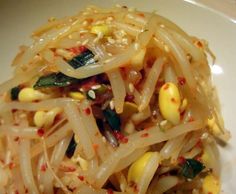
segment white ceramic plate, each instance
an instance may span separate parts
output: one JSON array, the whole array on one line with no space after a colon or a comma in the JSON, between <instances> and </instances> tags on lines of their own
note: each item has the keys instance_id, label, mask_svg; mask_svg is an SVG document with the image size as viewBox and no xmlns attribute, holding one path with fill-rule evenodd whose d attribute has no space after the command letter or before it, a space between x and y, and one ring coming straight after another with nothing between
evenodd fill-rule
<instances>
[{"instance_id":1,"label":"white ceramic plate","mask_svg":"<svg viewBox=\"0 0 236 194\"><path fill-rule=\"evenodd\" d=\"M217 86L222 105L222 109L225 119L226 127L232 131L232 138L228 146L221 150L223 171L222 170L223 192L226 194L232 194L236 189L236 168L233 167L236 165L236 132L234 128L236 124L235 112L236 108L236 87L236 24L232 20L221 13L209 8L189 3L189 0L184 1L178 0L152 0L144 1L140 0L130 1L88 0L84 1L80 0L31 0L11 1L1 1L0 4L0 62L1 68L0 75L0 81L6 80L9 76L11 71L10 64L17 51L19 45L30 43L29 35L36 27L44 23L50 16L60 17L74 14L87 5L92 4L108 7L117 3L134 7L147 11L157 10L162 15L174 21L189 33L196 36L203 38L209 41L210 47L217 57L216 65L214 71L214 82Z\"/></svg>"}]
</instances>

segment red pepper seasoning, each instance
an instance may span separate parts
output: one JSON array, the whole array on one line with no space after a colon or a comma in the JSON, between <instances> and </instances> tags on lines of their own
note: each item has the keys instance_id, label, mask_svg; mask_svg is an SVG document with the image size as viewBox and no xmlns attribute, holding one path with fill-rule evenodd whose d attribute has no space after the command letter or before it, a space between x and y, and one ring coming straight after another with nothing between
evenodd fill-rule
<instances>
[{"instance_id":1,"label":"red pepper seasoning","mask_svg":"<svg viewBox=\"0 0 236 194\"><path fill-rule=\"evenodd\" d=\"M108 189L107 192L107 194L113 194L113 190L112 189Z\"/></svg>"},{"instance_id":2,"label":"red pepper seasoning","mask_svg":"<svg viewBox=\"0 0 236 194\"><path fill-rule=\"evenodd\" d=\"M185 163L186 161L186 160L183 156L179 156L181 157L178 157L178 163L181 165Z\"/></svg>"},{"instance_id":3,"label":"red pepper seasoning","mask_svg":"<svg viewBox=\"0 0 236 194\"><path fill-rule=\"evenodd\" d=\"M150 68L152 67L156 59L156 57L150 57L149 59L148 57L147 63L147 67Z\"/></svg>"},{"instance_id":4,"label":"red pepper seasoning","mask_svg":"<svg viewBox=\"0 0 236 194\"><path fill-rule=\"evenodd\" d=\"M183 77L179 77L177 78L178 80L179 85L183 85L181 86L185 85L186 81L187 80Z\"/></svg>"},{"instance_id":5,"label":"red pepper seasoning","mask_svg":"<svg viewBox=\"0 0 236 194\"><path fill-rule=\"evenodd\" d=\"M14 138L14 141L18 142L19 141L19 137L18 136Z\"/></svg>"},{"instance_id":6,"label":"red pepper seasoning","mask_svg":"<svg viewBox=\"0 0 236 194\"><path fill-rule=\"evenodd\" d=\"M135 99L134 95L131 95L127 94L125 98L125 101L132 102L134 102L134 97Z\"/></svg>"},{"instance_id":7,"label":"red pepper seasoning","mask_svg":"<svg viewBox=\"0 0 236 194\"><path fill-rule=\"evenodd\" d=\"M93 144L93 148L95 152L98 150L99 146L98 144Z\"/></svg>"},{"instance_id":8,"label":"red pepper seasoning","mask_svg":"<svg viewBox=\"0 0 236 194\"><path fill-rule=\"evenodd\" d=\"M202 148L202 143L201 139L199 139L195 146L195 147L200 148Z\"/></svg>"},{"instance_id":9,"label":"red pepper seasoning","mask_svg":"<svg viewBox=\"0 0 236 194\"><path fill-rule=\"evenodd\" d=\"M37 133L39 137L43 137L43 136L45 132L43 128L39 128L41 129L38 129Z\"/></svg>"},{"instance_id":10,"label":"red pepper seasoning","mask_svg":"<svg viewBox=\"0 0 236 194\"><path fill-rule=\"evenodd\" d=\"M127 143L128 142L128 138L126 137L121 133L117 131L115 131L114 134L117 139L118 140L122 143Z\"/></svg>"},{"instance_id":11,"label":"red pepper seasoning","mask_svg":"<svg viewBox=\"0 0 236 194\"><path fill-rule=\"evenodd\" d=\"M140 137L145 138L149 136L149 134L147 133L142 134Z\"/></svg>"},{"instance_id":12,"label":"red pepper seasoning","mask_svg":"<svg viewBox=\"0 0 236 194\"><path fill-rule=\"evenodd\" d=\"M90 108L86 108L85 110L84 108L84 112L86 115L90 115L91 113L91 112Z\"/></svg>"},{"instance_id":13,"label":"red pepper seasoning","mask_svg":"<svg viewBox=\"0 0 236 194\"><path fill-rule=\"evenodd\" d=\"M16 189L14 193L16 194L19 194L19 191L17 190Z\"/></svg>"},{"instance_id":14,"label":"red pepper seasoning","mask_svg":"<svg viewBox=\"0 0 236 194\"><path fill-rule=\"evenodd\" d=\"M163 89L166 90L169 88L169 84L166 84Z\"/></svg>"},{"instance_id":15,"label":"red pepper seasoning","mask_svg":"<svg viewBox=\"0 0 236 194\"><path fill-rule=\"evenodd\" d=\"M82 45L82 46L79 47L79 51L82 53L86 51L88 49L86 47Z\"/></svg>"},{"instance_id":16,"label":"red pepper seasoning","mask_svg":"<svg viewBox=\"0 0 236 194\"><path fill-rule=\"evenodd\" d=\"M47 170L47 164L45 163L46 164L42 164L40 168L41 171L44 172Z\"/></svg>"},{"instance_id":17,"label":"red pepper seasoning","mask_svg":"<svg viewBox=\"0 0 236 194\"><path fill-rule=\"evenodd\" d=\"M84 181L84 176L78 176L78 177L80 181Z\"/></svg>"},{"instance_id":18,"label":"red pepper seasoning","mask_svg":"<svg viewBox=\"0 0 236 194\"><path fill-rule=\"evenodd\" d=\"M161 87L165 84L164 80L158 80L157 83L156 87L160 88Z\"/></svg>"},{"instance_id":19,"label":"red pepper seasoning","mask_svg":"<svg viewBox=\"0 0 236 194\"><path fill-rule=\"evenodd\" d=\"M188 121L189 122L193 122L194 120L195 119L191 116Z\"/></svg>"},{"instance_id":20,"label":"red pepper seasoning","mask_svg":"<svg viewBox=\"0 0 236 194\"><path fill-rule=\"evenodd\" d=\"M144 18L145 16L143 13L139 13L136 15L140 16Z\"/></svg>"},{"instance_id":21,"label":"red pepper seasoning","mask_svg":"<svg viewBox=\"0 0 236 194\"><path fill-rule=\"evenodd\" d=\"M10 170L14 168L16 165L12 162L9 163L9 168Z\"/></svg>"}]
</instances>

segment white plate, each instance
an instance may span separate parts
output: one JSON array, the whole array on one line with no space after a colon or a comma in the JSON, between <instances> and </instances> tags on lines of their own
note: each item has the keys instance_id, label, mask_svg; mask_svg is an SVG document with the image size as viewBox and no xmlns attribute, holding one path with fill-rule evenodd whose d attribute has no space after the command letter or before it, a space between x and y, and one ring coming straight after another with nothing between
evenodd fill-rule
<instances>
[{"instance_id":1,"label":"white plate","mask_svg":"<svg viewBox=\"0 0 236 194\"><path fill-rule=\"evenodd\" d=\"M232 167L236 165L236 132L234 128L236 125L236 118L234 114L236 107L236 91L235 87L236 83L236 24L229 18L218 12L208 8L188 3L189 0L184 1L176 0L158 0L140 1L142 0L131 1L87 0L88 1L70 0L40 0L22 0L20 1L1 1L0 10L0 24L1 28L0 33L1 42L0 47L0 62L1 66L0 77L0 81L6 80L10 74L10 70L9 66L13 58L17 52L18 46L25 43L26 44L30 42L29 35L36 27L44 23L50 16L60 17L74 14L79 10L89 4L94 4L107 7L117 3L134 7L147 11L157 10L162 15L174 21L189 33L208 40L210 47L217 57L216 66L214 77L214 82L217 86L222 105L222 109L225 119L226 127L232 131L232 138L227 147L221 150L223 171L222 173L223 185L223 191L227 194L232 194L236 189L236 168Z\"/></svg>"}]
</instances>

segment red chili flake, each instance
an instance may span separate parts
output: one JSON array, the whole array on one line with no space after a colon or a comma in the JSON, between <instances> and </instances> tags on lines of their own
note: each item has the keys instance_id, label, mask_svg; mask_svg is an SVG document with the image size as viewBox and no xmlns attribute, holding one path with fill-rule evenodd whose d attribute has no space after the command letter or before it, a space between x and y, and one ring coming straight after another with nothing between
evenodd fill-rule
<instances>
[{"instance_id":1,"label":"red chili flake","mask_svg":"<svg viewBox=\"0 0 236 194\"><path fill-rule=\"evenodd\" d=\"M67 172L72 172L76 171L76 168L71 166L68 166L67 168Z\"/></svg>"},{"instance_id":2,"label":"red chili flake","mask_svg":"<svg viewBox=\"0 0 236 194\"><path fill-rule=\"evenodd\" d=\"M80 51L78 47L74 47L67 49L67 50L71 52L75 55L81 54L80 53Z\"/></svg>"},{"instance_id":3,"label":"red chili flake","mask_svg":"<svg viewBox=\"0 0 236 194\"><path fill-rule=\"evenodd\" d=\"M88 18L85 20L89 23L92 23L94 20L92 18Z\"/></svg>"},{"instance_id":4,"label":"red chili flake","mask_svg":"<svg viewBox=\"0 0 236 194\"><path fill-rule=\"evenodd\" d=\"M134 102L134 97L135 99L134 95L131 95L127 94L125 98L125 101L132 102Z\"/></svg>"},{"instance_id":5,"label":"red chili flake","mask_svg":"<svg viewBox=\"0 0 236 194\"><path fill-rule=\"evenodd\" d=\"M149 136L149 134L147 133L145 133L140 136L140 137L144 138Z\"/></svg>"},{"instance_id":6,"label":"red chili flake","mask_svg":"<svg viewBox=\"0 0 236 194\"><path fill-rule=\"evenodd\" d=\"M38 136L42 137L43 136L45 132L43 128L40 128L40 130L39 128L37 132Z\"/></svg>"},{"instance_id":7,"label":"red chili flake","mask_svg":"<svg viewBox=\"0 0 236 194\"><path fill-rule=\"evenodd\" d=\"M194 120L195 119L191 116L188 121L189 122L193 122Z\"/></svg>"},{"instance_id":8,"label":"red chili flake","mask_svg":"<svg viewBox=\"0 0 236 194\"><path fill-rule=\"evenodd\" d=\"M98 144L93 144L93 148L95 152L98 150L99 146Z\"/></svg>"},{"instance_id":9,"label":"red chili flake","mask_svg":"<svg viewBox=\"0 0 236 194\"><path fill-rule=\"evenodd\" d=\"M195 146L195 147L200 148L202 148L202 143L201 139L199 139Z\"/></svg>"},{"instance_id":10,"label":"red chili flake","mask_svg":"<svg viewBox=\"0 0 236 194\"><path fill-rule=\"evenodd\" d=\"M151 127L148 127L144 128L144 130L148 131L150 128Z\"/></svg>"},{"instance_id":11,"label":"red chili flake","mask_svg":"<svg viewBox=\"0 0 236 194\"><path fill-rule=\"evenodd\" d=\"M156 57L150 57L149 59L148 57L147 63L147 67L150 68L152 67L156 59Z\"/></svg>"},{"instance_id":12,"label":"red chili flake","mask_svg":"<svg viewBox=\"0 0 236 194\"><path fill-rule=\"evenodd\" d=\"M84 181L84 176L78 176L78 177L80 181Z\"/></svg>"},{"instance_id":13,"label":"red chili flake","mask_svg":"<svg viewBox=\"0 0 236 194\"><path fill-rule=\"evenodd\" d=\"M19 194L19 191L17 190L15 190L15 194Z\"/></svg>"},{"instance_id":14,"label":"red chili flake","mask_svg":"<svg viewBox=\"0 0 236 194\"><path fill-rule=\"evenodd\" d=\"M159 88L161 87L165 84L164 80L158 80L157 83L157 85L155 85Z\"/></svg>"},{"instance_id":15,"label":"red chili flake","mask_svg":"<svg viewBox=\"0 0 236 194\"><path fill-rule=\"evenodd\" d=\"M10 162L9 165L9 169L13 169L16 165L12 162Z\"/></svg>"},{"instance_id":16,"label":"red chili flake","mask_svg":"<svg viewBox=\"0 0 236 194\"><path fill-rule=\"evenodd\" d=\"M12 109L12 111L10 112L14 113L18 110L16 109Z\"/></svg>"},{"instance_id":17,"label":"red chili flake","mask_svg":"<svg viewBox=\"0 0 236 194\"><path fill-rule=\"evenodd\" d=\"M179 156L181 157L178 157L178 163L180 164L184 164L186 160L183 156Z\"/></svg>"},{"instance_id":18,"label":"red chili flake","mask_svg":"<svg viewBox=\"0 0 236 194\"><path fill-rule=\"evenodd\" d=\"M127 70L128 72L127 68L123 67L120 67L120 71L123 79L126 80L127 80L128 76L128 74Z\"/></svg>"},{"instance_id":19,"label":"red chili flake","mask_svg":"<svg viewBox=\"0 0 236 194\"><path fill-rule=\"evenodd\" d=\"M118 140L122 143L127 143L128 142L128 138L124 136L121 132L115 131L114 134L117 139Z\"/></svg>"},{"instance_id":20,"label":"red chili flake","mask_svg":"<svg viewBox=\"0 0 236 194\"><path fill-rule=\"evenodd\" d=\"M19 141L19 137L18 136L14 138L14 141L18 142Z\"/></svg>"},{"instance_id":21,"label":"red chili flake","mask_svg":"<svg viewBox=\"0 0 236 194\"><path fill-rule=\"evenodd\" d=\"M42 164L40 168L41 171L44 172L47 170L47 164L45 163L46 164Z\"/></svg>"},{"instance_id":22,"label":"red chili flake","mask_svg":"<svg viewBox=\"0 0 236 194\"><path fill-rule=\"evenodd\" d=\"M87 80L84 82L83 83L81 88L86 92L87 91L91 89L91 87L97 84L96 77L95 76L93 77L92 78Z\"/></svg>"},{"instance_id":23,"label":"red chili flake","mask_svg":"<svg viewBox=\"0 0 236 194\"><path fill-rule=\"evenodd\" d=\"M137 15L143 17L144 17L146 16L142 13L138 13Z\"/></svg>"},{"instance_id":24,"label":"red chili flake","mask_svg":"<svg viewBox=\"0 0 236 194\"><path fill-rule=\"evenodd\" d=\"M84 108L84 112L86 115L90 115L91 113L91 112L90 108L86 108L85 110Z\"/></svg>"},{"instance_id":25,"label":"red chili flake","mask_svg":"<svg viewBox=\"0 0 236 194\"><path fill-rule=\"evenodd\" d=\"M169 84L167 84L169 83L165 84L163 89L166 90L169 88Z\"/></svg>"},{"instance_id":26,"label":"red chili flake","mask_svg":"<svg viewBox=\"0 0 236 194\"><path fill-rule=\"evenodd\" d=\"M114 193L112 189L107 189L107 194L113 194Z\"/></svg>"},{"instance_id":27,"label":"red chili flake","mask_svg":"<svg viewBox=\"0 0 236 194\"><path fill-rule=\"evenodd\" d=\"M180 111L179 109L180 115L180 120L183 120L185 113L185 111L181 112Z\"/></svg>"},{"instance_id":28,"label":"red chili flake","mask_svg":"<svg viewBox=\"0 0 236 194\"><path fill-rule=\"evenodd\" d=\"M200 162L202 162L202 160L201 156L197 156L195 159Z\"/></svg>"},{"instance_id":29,"label":"red chili flake","mask_svg":"<svg viewBox=\"0 0 236 194\"><path fill-rule=\"evenodd\" d=\"M179 77L177 78L178 80L179 85L183 85L182 86L186 84L186 79L183 77Z\"/></svg>"},{"instance_id":30,"label":"red chili flake","mask_svg":"<svg viewBox=\"0 0 236 194\"><path fill-rule=\"evenodd\" d=\"M83 46L83 45L79 47L80 52L82 53L86 51L87 50L86 46Z\"/></svg>"},{"instance_id":31,"label":"red chili flake","mask_svg":"<svg viewBox=\"0 0 236 194\"><path fill-rule=\"evenodd\" d=\"M202 42L200 41L198 41L195 43L197 47L198 46L200 48L204 47L203 46Z\"/></svg>"},{"instance_id":32,"label":"red chili flake","mask_svg":"<svg viewBox=\"0 0 236 194\"><path fill-rule=\"evenodd\" d=\"M25 193L28 193L28 188L25 187Z\"/></svg>"}]
</instances>

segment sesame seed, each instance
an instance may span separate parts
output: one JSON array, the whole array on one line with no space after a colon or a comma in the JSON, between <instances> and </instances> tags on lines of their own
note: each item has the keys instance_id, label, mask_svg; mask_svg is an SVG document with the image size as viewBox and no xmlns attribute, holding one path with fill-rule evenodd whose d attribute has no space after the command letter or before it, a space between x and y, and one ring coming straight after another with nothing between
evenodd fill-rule
<instances>
[{"instance_id":1,"label":"sesame seed","mask_svg":"<svg viewBox=\"0 0 236 194\"><path fill-rule=\"evenodd\" d=\"M82 88L79 89L80 92L84 92L84 89Z\"/></svg>"},{"instance_id":2,"label":"sesame seed","mask_svg":"<svg viewBox=\"0 0 236 194\"><path fill-rule=\"evenodd\" d=\"M165 28L165 25L163 24L160 25L161 28Z\"/></svg>"},{"instance_id":3,"label":"sesame seed","mask_svg":"<svg viewBox=\"0 0 236 194\"><path fill-rule=\"evenodd\" d=\"M92 99L96 99L96 95L94 91L93 90L89 90L88 92L88 96Z\"/></svg>"},{"instance_id":4,"label":"sesame seed","mask_svg":"<svg viewBox=\"0 0 236 194\"><path fill-rule=\"evenodd\" d=\"M80 34L87 33L89 31L87 30L83 29L79 31Z\"/></svg>"},{"instance_id":5,"label":"sesame seed","mask_svg":"<svg viewBox=\"0 0 236 194\"><path fill-rule=\"evenodd\" d=\"M83 44L81 45L86 45L89 41L89 39L87 39L81 43Z\"/></svg>"},{"instance_id":6,"label":"sesame seed","mask_svg":"<svg viewBox=\"0 0 236 194\"><path fill-rule=\"evenodd\" d=\"M129 90L132 94L134 91L134 85L131 83L129 83L128 88L129 86Z\"/></svg>"},{"instance_id":7,"label":"sesame seed","mask_svg":"<svg viewBox=\"0 0 236 194\"><path fill-rule=\"evenodd\" d=\"M116 4L115 7L119 8L123 7L119 4Z\"/></svg>"},{"instance_id":8,"label":"sesame seed","mask_svg":"<svg viewBox=\"0 0 236 194\"><path fill-rule=\"evenodd\" d=\"M209 136L210 135L206 132L202 134L201 139L202 140L207 139Z\"/></svg>"},{"instance_id":9,"label":"sesame seed","mask_svg":"<svg viewBox=\"0 0 236 194\"><path fill-rule=\"evenodd\" d=\"M168 52L170 51L168 46L166 45L164 45L164 49L167 53Z\"/></svg>"},{"instance_id":10,"label":"sesame seed","mask_svg":"<svg viewBox=\"0 0 236 194\"><path fill-rule=\"evenodd\" d=\"M82 15L87 16L85 15L89 15L89 12L83 12Z\"/></svg>"},{"instance_id":11,"label":"sesame seed","mask_svg":"<svg viewBox=\"0 0 236 194\"><path fill-rule=\"evenodd\" d=\"M88 25L88 21L85 20L82 24L83 26L87 26Z\"/></svg>"},{"instance_id":12,"label":"sesame seed","mask_svg":"<svg viewBox=\"0 0 236 194\"><path fill-rule=\"evenodd\" d=\"M115 44L115 40L113 38L109 37L108 38L108 42L111 44Z\"/></svg>"},{"instance_id":13,"label":"sesame seed","mask_svg":"<svg viewBox=\"0 0 236 194\"><path fill-rule=\"evenodd\" d=\"M107 52L108 56L113 56L112 53L108 53Z\"/></svg>"},{"instance_id":14,"label":"sesame seed","mask_svg":"<svg viewBox=\"0 0 236 194\"><path fill-rule=\"evenodd\" d=\"M138 44L140 43L134 43L134 46L135 50L138 50L140 45Z\"/></svg>"},{"instance_id":15,"label":"sesame seed","mask_svg":"<svg viewBox=\"0 0 236 194\"><path fill-rule=\"evenodd\" d=\"M122 43L128 45L128 39L127 38L123 38L122 41Z\"/></svg>"},{"instance_id":16,"label":"sesame seed","mask_svg":"<svg viewBox=\"0 0 236 194\"><path fill-rule=\"evenodd\" d=\"M112 99L109 104L112 111L113 109L114 111L115 106L114 105L114 101Z\"/></svg>"},{"instance_id":17,"label":"sesame seed","mask_svg":"<svg viewBox=\"0 0 236 194\"><path fill-rule=\"evenodd\" d=\"M102 135L102 140L105 144L107 142L105 137L103 136Z\"/></svg>"},{"instance_id":18,"label":"sesame seed","mask_svg":"<svg viewBox=\"0 0 236 194\"><path fill-rule=\"evenodd\" d=\"M131 8L128 8L129 13L130 12L134 12L136 9L133 7L129 7Z\"/></svg>"},{"instance_id":19,"label":"sesame seed","mask_svg":"<svg viewBox=\"0 0 236 194\"><path fill-rule=\"evenodd\" d=\"M95 85L91 87L91 89L96 90L102 87L100 86L102 85Z\"/></svg>"},{"instance_id":20,"label":"sesame seed","mask_svg":"<svg viewBox=\"0 0 236 194\"><path fill-rule=\"evenodd\" d=\"M167 124L168 121L166 120L164 120L160 122L160 126L163 127Z\"/></svg>"}]
</instances>

